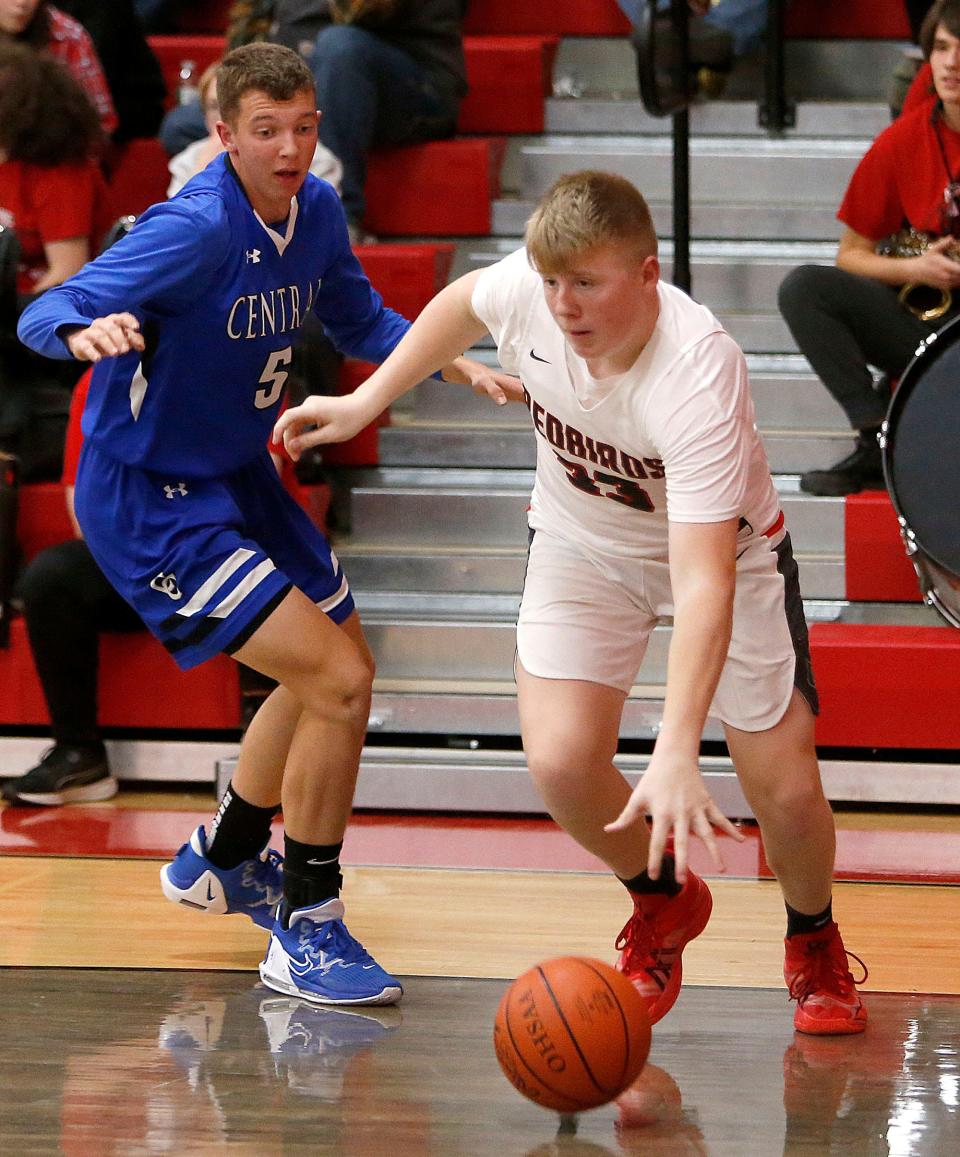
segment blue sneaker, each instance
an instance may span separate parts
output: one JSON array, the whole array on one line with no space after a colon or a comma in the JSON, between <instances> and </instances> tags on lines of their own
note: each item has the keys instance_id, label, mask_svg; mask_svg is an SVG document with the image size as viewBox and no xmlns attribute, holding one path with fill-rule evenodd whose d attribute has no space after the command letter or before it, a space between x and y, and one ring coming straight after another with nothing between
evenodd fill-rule
<instances>
[{"instance_id":1,"label":"blue sneaker","mask_svg":"<svg viewBox=\"0 0 960 1157\"><path fill-rule=\"evenodd\" d=\"M270 989L317 1004L346 1005L397 1003L402 995L402 987L398 980L383 970L348 931L343 922L344 906L338 898L313 907L298 909L291 914L288 928L283 928L281 907L274 924L266 956L259 968L261 980Z\"/></svg>"},{"instance_id":2,"label":"blue sneaker","mask_svg":"<svg viewBox=\"0 0 960 1157\"><path fill-rule=\"evenodd\" d=\"M272 929L277 906L282 898L282 856L267 845L258 857L248 860L229 870L215 867L206 856L206 839L204 828L200 825L179 850L173 861L162 868L160 873L162 890L168 899L195 909L214 914L244 914L265 929Z\"/></svg>"}]
</instances>

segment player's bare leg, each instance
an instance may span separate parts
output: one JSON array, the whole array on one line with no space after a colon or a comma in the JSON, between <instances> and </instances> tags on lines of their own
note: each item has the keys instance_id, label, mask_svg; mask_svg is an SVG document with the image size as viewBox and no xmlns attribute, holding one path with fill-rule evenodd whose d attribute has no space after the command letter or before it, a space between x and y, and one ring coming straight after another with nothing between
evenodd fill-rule
<instances>
[{"instance_id":1,"label":"player's bare leg","mask_svg":"<svg viewBox=\"0 0 960 1157\"><path fill-rule=\"evenodd\" d=\"M786 713L777 725L763 732L749 733L726 726L727 743L746 797L760 825L768 862L777 876L787 906L788 922L784 975L791 997L797 1001L794 1022L798 1030L814 1034L848 1034L862 1032L868 1018L848 965L847 954L832 914L831 899L836 837L832 811L824 795L815 751L813 715L804 697L795 689Z\"/></svg>"},{"instance_id":2,"label":"player's bare leg","mask_svg":"<svg viewBox=\"0 0 960 1157\"><path fill-rule=\"evenodd\" d=\"M274 990L318 1004L390 1004L403 994L400 983L377 964L343 924L344 907L339 899L341 846L350 813L369 712L374 663L355 613L341 627L334 624L295 588L237 653L235 657L276 680L303 706L291 734L282 785L285 833L284 894L260 971L262 981ZM276 758L278 749L257 731L252 756L259 750L268 758ZM286 700L279 698L264 720L278 714L290 726Z\"/></svg>"},{"instance_id":3,"label":"player's bare leg","mask_svg":"<svg viewBox=\"0 0 960 1157\"><path fill-rule=\"evenodd\" d=\"M263 733L276 721L290 738L281 784L285 827L290 836L305 843L324 844L340 841L349 818L368 717L374 664L356 613L339 627L297 590L293 590L234 657L274 679L301 705L302 711L294 723L286 696L273 705L272 694L259 710L269 707L261 728L256 728L251 756L251 778L257 777L256 756L263 756L268 767L281 751L282 742L273 743Z\"/></svg>"},{"instance_id":4,"label":"player's bare leg","mask_svg":"<svg viewBox=\"0 0 960 1157\"><path fill-rule=\"evenodd\" d=\"M777 876L787 904L801 912L816 913L823 909L831 897L835 850L835 830L833 814L823 792L814 743L814 718L803 696L795 689L789 705L780 722L768 730L750 733L725 725L727 744L743 790L761 829L768 863Z\"/></svg>"},{"instance_id":5,"label":"player's bare leg","mask_svg":"<svg viewBox=\"0 0 960 1157\"><path fill-rule=\"evenodd\" d=\"M652 882L645 873L650 839L646 824L640 823L619 831L606 832L603 825L623 810L632 790L613 763L625 695L615 688L587 681L542 679L528 673L518 661L516 667L521 727L528 769L552 817L584 847L607 864L627 887L635 908L615 944L621 952L617 967L629 977L645 999L652 1024L662 1018L677 1000L682 978L681 955L684 946L703 931L713 906L708 888L696 874L689 871L683 888L674 879L671 855L665 856L660 878Z\"/></svg>"},{"instance_id":6,"label":"player's bare leg","mask_svg":"<svg viewBox=\"0 0 960 1157\"><path fill-rule=\"evenodd\" d=\"M529 772L552 817L579 843L609 866L621 878L629 879L644 869L650 840L645 825L614 833L604 832L604 824L621 812L630 796L630 787L612 761L616 750L625 695L617 689L589 681L548 679L533 676L516 661L519 712L524 751Z\"/></svg>"}]
</instances>

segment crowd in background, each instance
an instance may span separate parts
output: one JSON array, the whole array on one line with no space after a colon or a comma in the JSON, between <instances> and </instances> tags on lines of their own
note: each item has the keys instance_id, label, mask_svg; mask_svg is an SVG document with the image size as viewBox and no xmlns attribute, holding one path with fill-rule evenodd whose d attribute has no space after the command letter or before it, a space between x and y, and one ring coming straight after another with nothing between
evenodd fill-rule
<instances>
[{"instance_id":1,"label":"crowd in background","mask_svg":"<svg viewBox=\"0 0 960 1157\"><path fill-rule=\"evenodd\" d=\"M123 207L111 202L110 176L126 141L159 135L170 156L170 197L220 151L215 65L178 101L168 92L147 35L175 30L177 4L171 0L58 0L0 0L0 271L14 286L0 285L0 448L20 458L22 480L59 479L76 367L30 355L12 339L17 313L32 298L73 275L101 249ZM838 213L845 228L836 266L805 266L791 274L781 291L780 306L804 355L846 410L857 435L855 453L832 469L804 474L801 485L814 494L843 494L883 484L876 434L890 388L919 336L934 328L897 306L897 272L875 261L876 244L905 221L931 233L960 232L956 219L935 222L922 206L877 190L898 188L897 148L914 154L920 137L934 160L924 171L929 191L945 183L936 158L941 155L960 210L960 125L930 115L947 89L935 62L948 51L934 38L926 3L908 2L904 6L928 64L914 82L899 127L869 151ZM265 38L297 49L312 68L322 115L313 171L339 189L353 244L374 241L365 226L366 159L371 149L452 136L467 84L462 39L466 0L424 0L415 4L375 0L238 0L231 9L226 47ZM64 681L62 655L47 662L52 638L71 638L70 629L50 614L67 575L86 574L92 564L78 539L32 564L22 595L55 723L54 759L84 760L108 788L112 783L96 721L95 693L88 679ZM767 0L690 0L692 58L704 94L714 91L702 69L723 76L762 42L767 16ZM93 578L85 610L96 629L129 629L132 625ZM960 269L936 264L935 249L911 266L911 278L960 285ZM959 5L943 0L936 7L954 37L960 37ZM630 19L639 21L639 0L617 0ZM83 685L78 707L63 707L72 687ZM887 374L879 391L871 366ZM90 640L76 648L89 662ZM851 321L851 300L860 304Z\"/></svg>"}]
</instances>

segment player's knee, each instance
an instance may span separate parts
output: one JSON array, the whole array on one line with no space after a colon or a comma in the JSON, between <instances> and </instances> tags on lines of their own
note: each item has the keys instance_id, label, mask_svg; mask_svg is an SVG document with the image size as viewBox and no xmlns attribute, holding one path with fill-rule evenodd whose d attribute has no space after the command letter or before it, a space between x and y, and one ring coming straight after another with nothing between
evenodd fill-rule
<instances>
[{"instance_id":1,"label":"player's knee","mask_svg":"<svg viewBox=\"0 0 960 1157\"><path fill-rule=\"evenodd\" d=\"M553 794L563 791L566 785L582 774L582 768L575 765L576 761L571 760L569 751L560 744L549 741L544 743L528 742L525 748L527 766L532 779L542 792Z\"/></svg>"},{"instance_id":2,"label":"player's knee","mask_svg":"<svg viewBox=\"0 0 960 1157\"><path fill-rule=\"evenodd\" d=\"M807 827L819 822L825 805L825 797L818 777L797 775L793 777L782 778L772 785L767 796L766 807L771 819L789 823L798 833Z\"/></svg>"}]
</instances>

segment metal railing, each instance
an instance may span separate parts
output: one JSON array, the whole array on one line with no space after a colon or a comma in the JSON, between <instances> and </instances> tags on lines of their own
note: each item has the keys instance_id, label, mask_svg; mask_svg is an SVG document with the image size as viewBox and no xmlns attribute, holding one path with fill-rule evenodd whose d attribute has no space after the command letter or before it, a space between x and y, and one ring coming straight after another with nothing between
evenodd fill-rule
<instances>
[{"instance_id":1,"label":"metal railing","mask_svg":"<svg viewBox=\"0 0 960 1157\"><path fill-rule=\"evenodd\" d=\"M672 116L673 174L673 283L689 294L692 288L690 262L689 103L694 93L691 87L688 28L689 9L687 0L671 0L669 13L670 51L667 61L657 50L659 32L664 30L663 22L658 20L658 0L650 0L641 13L641 20L636 32L639 89L644 106L654 116Z\"/></svg>"}]
</instances>

